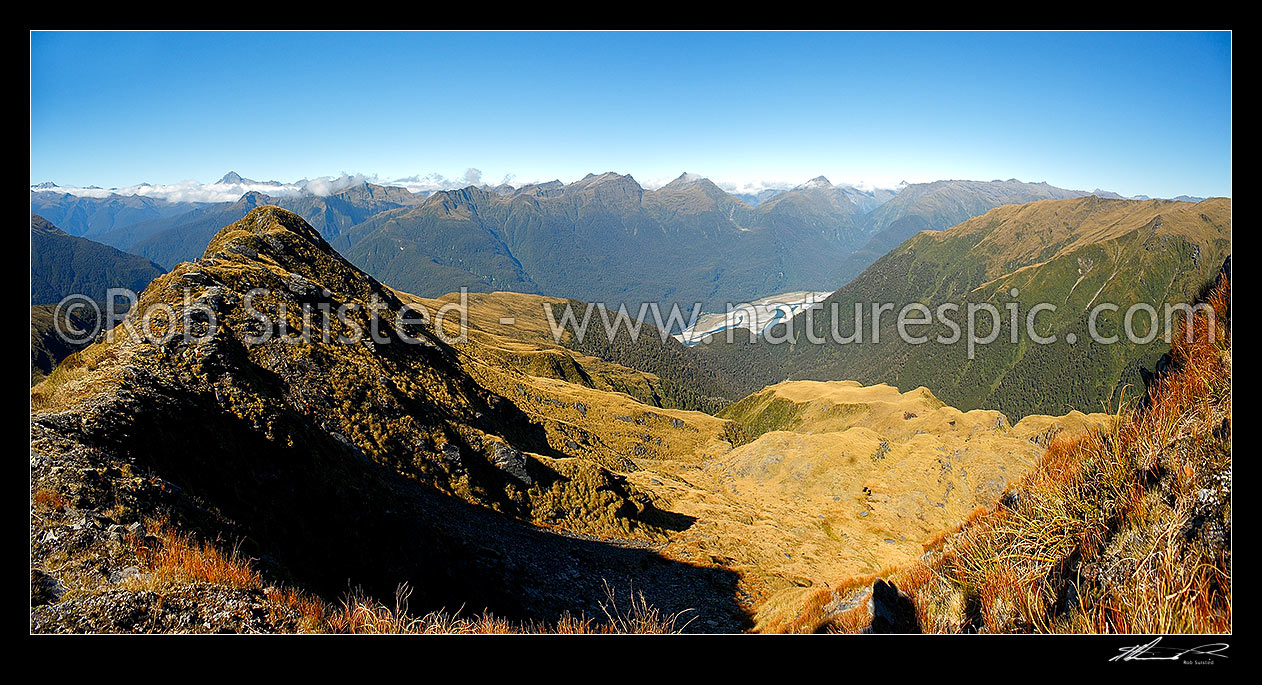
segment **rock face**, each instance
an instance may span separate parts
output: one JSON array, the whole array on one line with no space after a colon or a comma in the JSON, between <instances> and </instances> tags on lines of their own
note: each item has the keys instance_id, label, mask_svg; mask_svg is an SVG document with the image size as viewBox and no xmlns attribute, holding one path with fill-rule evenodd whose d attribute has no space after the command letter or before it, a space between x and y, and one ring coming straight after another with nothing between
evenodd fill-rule
<instances>
[{"instance_id":1,"label":"rock face","mask_svg":"<svg viewBox=\"0 0 1262 685\"><path fill-rule=\"evenodd\" d=\"M504 445L497 444L492 447L491 463L502 471L521 484L530 486L533 482L526 468L527 461L525 455L520 451Z\"/></svg>"},{"instance_id":2,"label":"rock face","mask_svg":"<svg viewBox=\"0 0 1262 685\"><path fill-rule=\"evenodd\" d=\"M202 584L185 587L172 592L136 591L118 588L56 604L42 606L32 612L32 631L37 632L66 633L105 632L245 633L293 632L301 619L295 610L280 612L275 603L268 602L262 591L224 588Z\"/></svg>"},{"instance_id":3,"label":"rock face","mask_svg":"<svg viewBox=\"0 0 1262 685\"><path fill-rule=\"evenodd\" d=\"M512 615L559 608L545 591L524 598L504 575L550 543L514 541L482 542L483 530L503 528L505 520L544 521L564 502L564 525L581 534L655 536L648 512L631 487L590 462L554 459L540 428L512 404L470 379L452 352L425 324L403 321L403 306L395 294L339 256L315 230L295 214L271 206L258 208L217 234L198 263L183 263L151 284L114 337L84 348L32 391L32 497L42 503L32 525L32 586L41 630L81 630L58 601L62 587L88 593L121 590L139 569L128 539L143 538L143 522L160 517L205 540L238 541L263 569L335 597L350 579L385 597L403 580L417 588L416 606L487 606ZM164 617L146 608L137 629L181 629L185 621L210 631L200 616ZM487 544L520 558L505 568L475 550ZM127 618L99 615L102 630L121 629ZM150 601L135 595L125 602L152 608ZM145 323L142 312L168 311ZM236 621L243 631L268 628ZM232 606L247 607L251 598L239 597Z\"/></svg>"},{"instance_id":4,"label":"rock face","mask_svg":"<svg viewBox=\"0 0 1262 685\"><path fill-rule=\"evenodd\" d=\"M902 634L922 632L917 617L914 603L893 584L882 579L877 579L873 586L871 602L871 618L870 633L897 633Z\"/></svg>"}]
</instances>

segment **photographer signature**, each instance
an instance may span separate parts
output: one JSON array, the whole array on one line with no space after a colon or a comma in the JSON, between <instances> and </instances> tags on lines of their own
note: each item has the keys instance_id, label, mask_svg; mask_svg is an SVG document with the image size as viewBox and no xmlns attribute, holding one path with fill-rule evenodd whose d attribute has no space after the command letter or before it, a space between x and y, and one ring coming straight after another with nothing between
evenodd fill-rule
<instances>
[{"instance_id":1,"label":"photographer signature","mask_svg":"<svg viewBox=\"0 0 1262 685\"><path fill-rule=\"evenodd\" d=\"M1224 653L1229 645L1225 643L1211 643L1191 648L1175 648L1158 646L1163 638L1158 637L1149 643L1121 648L1119 654L1111 658L1109 662L1122 661L1178 661L1185 657L1204 657L1211 661L1217 657L1227 658Z\"/></svg>"}]
</instances>

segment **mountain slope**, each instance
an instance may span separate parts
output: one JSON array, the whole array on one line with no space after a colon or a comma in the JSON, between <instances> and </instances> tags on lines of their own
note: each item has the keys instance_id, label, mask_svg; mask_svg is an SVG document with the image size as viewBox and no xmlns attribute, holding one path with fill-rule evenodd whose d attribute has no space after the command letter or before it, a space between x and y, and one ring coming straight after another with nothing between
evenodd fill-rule
<instances>
[{"instance_id":1,"label":"mountain slope","mask_svg":"<svg viewBox=\"0 0 1262 685\"><path fill-rule=\"evenodd\" d=\"M1146 303L1161 313L1165 305L1192 301L1200 285L1213 274L1231 250L1230 200L1219 198L1196 204L1161 201L1119 201L1090 197L1002 207L945 232L919 234L885 257L831 299L842 312L853 312L854 302L894 302L896 312L909 302L924 302L934 309L941 304L989 303L1004 312L1009 303L1018 302L1022 328L1016 344L1010 343L1009 331L968 359L966 345L908 344L899 339L892 321L885 323L880 343L855 346L803 345L790 363L799 373L875 380L875 375L904 387L928 386L947 401L962 408L993 407L1017 417L1032 413L1056 414L1071 408L1089 412L1115 403L1124 386L1142 387L1141 368L1151 368L1168 346L1131 344L1124 336L1118 344L1102 344L1089 338L1089 310L1101 303L1116 303L1122 311L1101 313L1096 323L1104 339L1121 332L1123 313L1135 303ZM1056 344L1035 345L1023 328L1029 311L1042 302L1057 308L1037 315L1040 336L1056 335ZM944 326L927 327L930 336L952 334ZM814 333L827 334L832 322L819 320ZM982 338L990 325L983 314L977 333ZM1148 332L1143 316L1136 334ZM879 357L885 364L878 372L873 364ZM1078 338L1077 344L1068 343L1070 332Z\"/></svg>"},{"instance_id":2,"label":"mountain slope","mask_svg":"<svg viewBox=\"0 0 1262 685\"><path fill-rule=\"evenodd\" d=\"M632 482L661 497L672 510L697 519L693 525L672 535L663 552L679 558L713 559L740 573L740 588L750 596L755 627L762 626L787 608L798 608L804 595L838 578L915 560L923 545L1028 471L1047 436L1062 431L1068 434L1099 423L1100 417L1030 417L1013 427L998 411L963 412L945 405L924 388L902 393L888 386L861 386L852 382L788 382L763 389L721 413L738 425L740 438L731 449L674 461L641 461L643 470L629 475Z\"/></svg>"},{"instance_id":3,"label":"mountain slope","mask_svg":"<svg viewBox=\"0 0 1262 685\"><path fill-rule=\"evenodd\" d=\"M707 180L686 175L657 190L645 191L632 177L609 173L589 176L569 185L528 186L506 195L474 188L436 193L415 209L385 213L339 237L336 244L352 261L396 287L426 297L461 288L543 293L617 306L625 303L635 314L642 303L679 304L686 312L696 303L741 302L770 293L834 285L835 263L866 240L857 204L825 180L779 194L753 209Z\"/></svg>"},{"instance_id":4,"label":"mountain slope","mask_svg":"<svg viewBox=\"0 0 1262 685\"><path fill-rule=\"evenodd\" d=\"M32 620L35 631L311 630L319 612L282 588L299 588L328 604L351 585L380 600L407 582L416 612L463 606L554 624L566 615L600 616L607 583L621 592L631 583L643 601L670 614L690 609L688 630L732 632L749 628L765 608L783 606L825 579L907 559L915 547L953 524L959 512L1026 472L1039 443L1054 431L1082 428L1084 417L1032 418L1012 427L998 412L958 412L922 390L902 395L888 386L787 383L736 404L727 418L665 406L667 380L720 383L680 345L582 350L550 326L540 305L567 301L514 293L470 294L465 338L458 315L445 316L440 337L435 313L461 296L430 300L392 291L352 266L297 215L267 205L218 232L198 262L186 262L154 281L118 333L71 355L32 390ZM194 337L148 339L126 335L159 303L190 319ZM200 571L160 566L192 545ZM931 496L907 497L900 486L935 482ZM243 571L225 546L236 541L255 569ZM383 339L337 340L370 329L375 318ZM610 362L656 367L662 375Z\"/></svg>"},{"instance_id":5,"label":"mountain slope","mask_svg":"<svg viewBox=\"0 0 1262 685\"><path fill-rule=\"evenodd\" d=\"M923 558L901 567L885 567L874 577L848 579L811 596L794 614L770 627L786 631L927 632L1221 633L1232 631L1231 494L1232 455L1230 265L1227 261L1206 298L1210 308L1182 318L1166 372L1153 379L1140 403L1104 429L1052 442L1033 471L1007 491L995 504L980 509L956 530L926 545Z\"/></svg>"},{"instance_id":6,"label":"mountain slope","mask_svg":"<svg viewBox=\"0 0 1262 685\"><path fill-rule=\"evenodd\" d=\"M649 323L644 323L634 341L625 327L619 327L611 339L605 332L601 313L585 314L591 305L579 301L507 292L468 295L469 325L475 333L493 338L495 342L482 341L472 347L483 357L488 349L503 349L503 354L496 362L538 376L545 376L606 391L624 393L642 403L661 408L703 411L712 414L739 396L737 388L687 348ZM427 300L398 292L403 301L419 303L434 311L460 304L458 293ZM575 333L585 315L591 319L582 336ZM576 321L567 324L564 319L567 306L573 313ZM615 373L593 370L593 362L597 368L623 370ZM561 332L554 338L553 325Z\"/></svg>"},{"instance_id":7,"label":"mountain slope","mask_svg":"<svg viewBox=\"0 0 1262 685\"><path fill-rule=\"evenodd\" d=\"M1089 412L1113 405L1125 386L1142 387L1142 371L1153 366L1166 348L1160 336L1151 344L1101 344L1089 338L1089 311L1101 303L1117 303L1121 311L1103 311L1096 322L1104 339L1121 332L1124 312L1135 303L1146 303L1162 314L1165 305L1189 302L1230 251L1230 199L1218 198L1196 204L1165 201L1125 201L1087 197L1001 207L946 231L919 233L828 298L811 316L811 335L825 344L809 344L803 315L794 319L794 345L744 344L702 346L701 354L752 389L783 379L851 379L866 383L886 382L901 388L927 387L946 402L962 409L992 407L1016 418L1033 413L1056 415L1072 409ZM991 304L1000 314L1001 335L988 344L978 344L969 360L965 329L968 305ZM896 327L899 310L916 302L930 308L934 324L908 326L909 335L929 338L922 345L901 340ZM1031 309L1042 302L1057 308L1037 314L1037 334L1057 337L1054 344L1036 345L1025 329ZM941 344L954 335L937 310L945 304L959 308L944 315L962 329L957 343ZM855 305L862 310L863 343L837 344L855 332ZM976 337L985 338L990 332L990 314L977 314ZM1018 342L1012 344L1009 303L1018 303ZM871 316L873 304L891 305L874 330ZM1147 334L1147 316L1135 320L1137 336Z\"/></svg>"},{"instance_id":8,"label":"mountain slope","mask_svg":"<svg viewBox=\"0 0 1262 685\"><path fill-rule=\"evenodd\" d=\"M539 289L499 236L484 227L481 214L487 207L502 208L493 193L471 187L464 190L434 193L418 208L386 212L371 218L335 239L334 243L355 263L365 267L386 283L411 293L432 296L457 291L463 286L476 291L505 291L539 293Z\"/></svg>"},{"instance_id":9,"label":"mountain slope","mask_svg":"<svg viewBox=\"0 0 1262 685\"><path fill-rule=\"evenodd\" d=\"M1025 183L1011 179L1007 181L942 181L904 186L894 197L882 204L865 217L865 225L872 235L866 244L843 261L839 271L844 282L853 278L882 256L921 230L942 230L1006 204L1020 204L1049 199L1065 199L1087 195L1083 192L1058 188L1042 183Z\"/></svg>"},{"instance_id":10,"label":"mountain slope","mask_svg":"<svg viewBox=\"0 0 1262 685\"><path fill-rule=\"evenodd\" d=\"M31 303L36 304L53 304L72 294L81 294L99 302L105 301L108 288L126 288L136 292L143 290L148 283L164 271L158 264L137 255L129 254L87 239L66 234L41 216L31 214Z\"/></svg>"}]
</instances>

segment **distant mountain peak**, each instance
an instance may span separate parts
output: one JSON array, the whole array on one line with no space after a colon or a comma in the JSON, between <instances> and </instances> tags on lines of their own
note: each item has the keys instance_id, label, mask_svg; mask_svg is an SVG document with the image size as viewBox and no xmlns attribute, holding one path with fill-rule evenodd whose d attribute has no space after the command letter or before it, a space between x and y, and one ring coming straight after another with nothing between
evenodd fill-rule
<instances>
[{"instance_id":1,"label":"distant mountain peak","mask_svg":"<svg viewBox=\"0 0 1262 685\"><path fill-rule=\"evenodd\" d=\"M229 185L251 183L255 183L254 181L244 178L234 171L230 171L221 178L217 183Z\"/></svg>"},{"instance_id":2,"label":"distant mountain peak","mask_svg":"<svg viewBox=\"0 0 1262 685\"><path fill-rule=\"evenodd\" d=\"M685 172L678 177L663 187L679 187L693 184L702 181L709 180L702 175Z\"/></svg>"},{"instance_id":3,"label":"distant mountain peak","mask_svg":"<svg viewBox=\"0 0 1262 685\"><path fill-rule=\"evenodd\" d=\"M252 208L269 204L273 199L265 193L256 190L252 190L243 194L239 200L234 204Z\"/></svg>"},{"instance_id":4,"label":"distant mountain peak","mask_svg":"<svg viewBox=\"0 0 1262 685\"><path fill-rule=\"evenodd\" d=\"M598 175L593 173L589 173L582 179L571 184L569 187L575 189L591 188L600 185L608 183L629 183L639 187L639 185L632 176L620 174L610 171Z\"/></svg>"},{"instance_id":5,"label":"distant mountain peak","mask_svg":"<svg viewBox=\"0 0 1262 685\"><path fill-rule=\"evenodd\" d=\"M798 189L830 188L834 187L832 183L825 176L820 175L799 186Z\"/></svg>"},{"instance_id":6,"label":"distant mountain peak","mask_svg":"<svg viewBox=\"0 0 1262 685\"><path fill-rule=\"evenodd\" d=\"M50 190L59 188L58 185L50 181L46 181L32 187L32 189L37 190Z\"/></svg>"}]
</instances>

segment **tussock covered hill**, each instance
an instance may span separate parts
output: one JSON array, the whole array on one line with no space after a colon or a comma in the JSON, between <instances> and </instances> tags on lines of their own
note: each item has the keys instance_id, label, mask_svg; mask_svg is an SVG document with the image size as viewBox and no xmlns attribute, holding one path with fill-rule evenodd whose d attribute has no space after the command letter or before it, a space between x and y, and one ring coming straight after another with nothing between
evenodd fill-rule
<instances>
[{"instance_id":1,"label":"tussock covered hill","mask_svg":"<svg viewBox=\"0 0 1262 685\"><path fill-rule=\"evenodd\" d=\"M351 583L378 597L389 597L401 581L412 586L414 608L488 607L501 615L552 620L566 611L597 616L605 580L625 586L632 569L654 607L694 608L716 625L739 625L740 617L722 592L697 597L695 588L721 588L731 574L673 563L641 549L672 524L645 494L592 461L569 459L549 446L546 432L506 399L483 388L464 371L455 352L421 324L393 327L402 303L392 292L348 263L296 214L268 205L220 231L197 263L183 263L150 285L121 331L139 324L135 314L161 302L190 317L199 340L129 338L98 342L72 355L32 390L32 546L33 628L38 631L225 630L293 630L299 625L294 600L280 607L275 584L336 598ZM262 334L262 323L246 314L243 298L253 288L268 289L252 306L289 326L289 335L328 325L334 340L245 344L245 336ZM199 540L241 550L261 575L233 575L228 581L205 570L224 554L172 554L181 549L201 549ZM335 339L355 325L369 331L368 305L381 303L380 327L390 342L346 344ZM345 321L322 315L303 322L300 305L358 305ZM210 335L201 306L215 313L218 325ZM405 345L404 333L424 343Z\"/></svg>"},{"instance_id":2,"label":"tussock covered hill","mask_svg":"<svg viewBox=\"0 0 1262 685\"><path fill-rule=\"evenodd\" d=\"M1014 424L996 409L960 411L929 391L847 381L781 383L759 390L715 415L699 411L732 391L712 365L650 329L640 343L576 344L571 331L555 331L542 311L570 301L508 292L469 295L469 338L448 344L425 322L394 323L406 305L433 311L460 299L456 294L429 300L389 289L348 263L301 217L269 205L218 231L202 257L154 280L115 340L102 340L72 354L32 390L32 628L38 632L385 631L741 631L853 626L873 575L909 567L972 511L1037 478L1040 455L1095 427L1120 435L1101 415L1029 416ZM124 337L158 303L192 319L194 340L156 338ZM387 342L344 343L335 337L369 327L374 302ZM264 287L252 304L271 318L272 340L246 344L264 325L244 309L246 293ZM894 576L898 591L880 590L879 601L916 588ZM282 318L290 336L312 331L313 341L278 339ZM945 611L925 627L960 625ZM1154 500L1152 521L1174 520ZM342 304L357 305L344 319L328 313ZM461 617L430 611L464 607ZM208 310L219 324L210 335Z\"/></svg>"},{"instance_id":3,"label":"tussock covered hill","mask_svg":"<svg viewBox=\"0 0 1262 685\"><path fill-rule=\"evenodd\" d=\"M1036 468L989 507L980 508L957 530L929 544L919 561L885 569L874 575L852 577L814 594L792 617L776 623L771 629L794 631L947 632L1226 633L1232 630L1231 503L1232 468L1230 263L1228 259L1206 299L1213 310L1184 318L1164 373L1153 379L1136 408L1102 430L1052 440Z\"/></svg>"},{"instance_id":4,"label":"tussock covered hill","mask_svg":"<svg viewBox=\"0 0 1262 685\"><path fill-rule=\"evenodd\" d=\"M978 506L992 501L1033 467L1046 444L1056 436L1076 434L1111 422L1109 415L1072 413L1064 417L1029 416L1013 426L1002 413L992 410L960 411L941 402L923 387L903 393L887 385L863 386L851 381L789 381L766 388L725 409L720 415L734 420L751 439L708 463L704 472L744 502L758 503L758 524L742 533L751 548L770 547L778 553L761 558L757 564L796 579L795 586L783 587L760 607L756 620L759 630L774 624L784 612L796 610L813 589L843 575L862 575L916 560L925 544L969 515ZM767 540L769 528L781 531L777 539Z\"/></svg>"}]
</instances>

